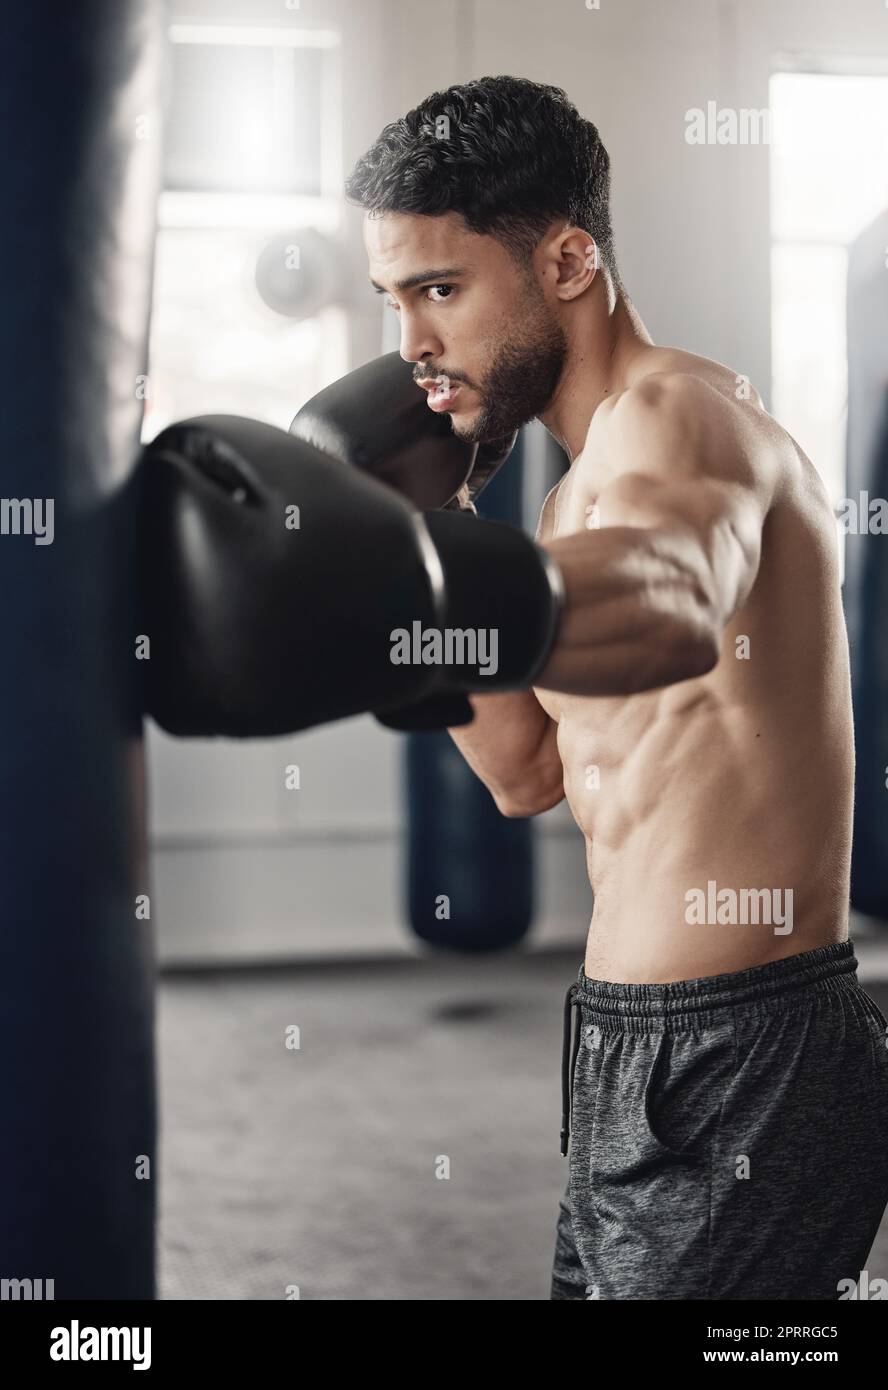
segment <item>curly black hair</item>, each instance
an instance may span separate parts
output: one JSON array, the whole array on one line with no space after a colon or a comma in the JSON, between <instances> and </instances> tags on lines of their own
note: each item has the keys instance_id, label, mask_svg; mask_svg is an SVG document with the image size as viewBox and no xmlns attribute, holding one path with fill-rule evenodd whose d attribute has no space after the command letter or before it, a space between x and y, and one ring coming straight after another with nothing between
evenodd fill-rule
<instances>
[{"instance_id":1,"label":"curly black hair","mask_svg":"<svg viewBox=\"0 0 888 1390\"><path fill-rule=\"evenodd\" d=\"M345 186L346 197L372 214L390 211L438 216L453 211L461 214L470 230L498 238L518 261L526 263L547 227L558 217L592 235L617 287L620 283L614 252L609 206L610 160L595 125L581 117L562 89L508 76L486 77L434 93L402 118L387 125L369 150L359 159Z\"/></svg>"}]
</instances>

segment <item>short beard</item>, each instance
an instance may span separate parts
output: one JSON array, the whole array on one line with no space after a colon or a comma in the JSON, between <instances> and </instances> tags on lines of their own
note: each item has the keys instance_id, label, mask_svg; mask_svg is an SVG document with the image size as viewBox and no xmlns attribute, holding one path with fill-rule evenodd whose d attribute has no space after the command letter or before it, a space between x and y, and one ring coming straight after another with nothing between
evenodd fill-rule
<instances>
[{"instance_id":1,"label":"short beard","mask_svg":"<svg viewBox=\"0 0 888 1390\"><path fill-rule=\"evenodd\" d=\"M482 402L480 414L472 426L460 428L456 419L452 419L454 433L466 443L479 443L497 440L510 435L521 426L541 415L552 399L562 375L568 352L567 336L546 306L538 289L533 286L540 302L538 310L524 326L521 340L509 342L502 347L479 389Z\"/></svg>"}]
</instances>

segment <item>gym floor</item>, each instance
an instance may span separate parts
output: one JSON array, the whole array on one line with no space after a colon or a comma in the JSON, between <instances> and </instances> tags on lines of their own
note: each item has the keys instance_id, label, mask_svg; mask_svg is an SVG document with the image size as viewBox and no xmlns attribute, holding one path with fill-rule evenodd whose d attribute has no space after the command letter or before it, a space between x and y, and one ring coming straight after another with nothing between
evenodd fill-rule
<instances>
[{"instance_id":1,"label":"gym floor","mask_svg":"<svg viewBox=\"0 0 888 1390\"><path fill-rule=\"evenodd\" d=\"M559 1153L561 1032L563 995L578 971L576 951L472 958L439 956L400 960L165 975L159 993L161 1165L159 1258L160 1296L166 1299L283 1299L295 1284L300 1298L372 1300L547 1300L557 1204L567 1174ZM852 929L862 984L888 1014L888 938ZM888 1278L888 1217L867 1263L870 1278ZM450 1180L435 1177L441 1155L450 1160ZM299 1028L298 1049L286 1045L292 1024Z\"/></svg>"}]
</instances>

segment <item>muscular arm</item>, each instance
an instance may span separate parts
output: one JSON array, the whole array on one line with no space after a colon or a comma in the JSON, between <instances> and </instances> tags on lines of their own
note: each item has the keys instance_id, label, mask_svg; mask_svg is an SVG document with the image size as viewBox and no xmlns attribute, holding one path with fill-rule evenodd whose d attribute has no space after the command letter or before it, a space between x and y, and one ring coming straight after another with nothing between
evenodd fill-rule
<instances>
[{"instance_id":1,"label":"muscular arm","mask_svg":"<svg viewBox=\"0 0 888 1390\"><path fill-rule=\"evenodd\" d=\"M556 742L557 728L531 691L469 696L475 715L473 724L449 730L451 735L468 763L490 791L500 811L507 816L531 816L549 809L564 798L563 769ZM553 533L554 488L545 501L536 538L543 541Z\"/></svg>"},{"instance_id":2,"label":"muscular arm","mask_svg":"<svg viewBox=\"0 0 888 1390\"><path fill-rule=\"evenodd\" d=\"M759 565L763 524L772 500L776 480L762 435L750 418L704 381L677 373L653 375L618 398L602 425L597 447L607 457L610 482L597 494L597 527L550 540L545 546L563 571L567 599L554 649L538 683L540 688L591 696L637 693L705 674L716 664L724 628L751 591ZM584 488L582 454L575 462L574 487Z\"/></svg>"},{"instance_id":3,"label":"muscular arm","mask_svg":"<svg viewBox=\"0 0 888 1390\"><path fill-rule=\"evenodd\" d=\"M488 788L502 814L514 817L535 815L555 805L564 798L563 771L555 740L556 728L532 693L527 692L469 696L476 716L472 724L450 730L451 735L468 763Z\"/></svg>"}]
</instances>

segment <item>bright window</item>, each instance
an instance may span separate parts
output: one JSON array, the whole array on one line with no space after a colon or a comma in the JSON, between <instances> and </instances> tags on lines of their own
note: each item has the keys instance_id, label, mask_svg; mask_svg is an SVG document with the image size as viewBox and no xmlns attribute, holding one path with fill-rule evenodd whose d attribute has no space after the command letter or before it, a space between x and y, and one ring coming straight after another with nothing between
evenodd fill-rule
<instances>
[{"instance_id":1,"label":"bright window","mask_svg":"<svg viewBox=\"0 0 888 1390\"><path fill-rule=\"evenodd\" d=\"M772 406L774 415L793 435L820 472L834 501L843 496L847 387L845 300L848 243L888 205L888 75L780 70L771 79L772 375Z\"/></svg>"},{"instance_id":2,"label":"bright window","mask_svg":"<svg viewBox=\"0 0 888 1390\"><path fill-rule=\"evenodd\" d=\"M286 428L298 405L348 368L345 307L322 291L336 259L316 234L337 237L342 211L340 54L338 34L328 30L179 24L170 27L170 81L164 137L164 188L160 200L150 347L150 390L142 433L149 440L174 419L205 413L242 414ZM285 293L289 275L322 285L310 313L282 312L257 289L257 265L270 246L281 259L271 267Z\"/></svg>"}]
</instances>

